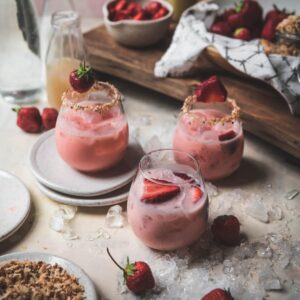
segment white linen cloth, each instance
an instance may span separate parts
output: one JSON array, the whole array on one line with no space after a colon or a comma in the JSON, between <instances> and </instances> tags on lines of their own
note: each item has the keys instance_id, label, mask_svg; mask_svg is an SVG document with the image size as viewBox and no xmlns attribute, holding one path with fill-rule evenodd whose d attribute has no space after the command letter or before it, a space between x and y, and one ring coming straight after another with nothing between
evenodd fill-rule
<instances>
[{"instance_id":1,"label":"white linen cloth","mask_svg":"<svg viewBox=\"0 0 300 300\"><path fill-rule=\"evenodd\" d=\"M219 35L208 32L207 28L211 26L219 9L218 5L212 2L201 2L186 10L183 14L175 31L171 45L163 56L155 65L154 73L156 77L167 77L168 75L176 77L184 76L191 68L203 50L208 46L214 46L225 59L235 68L251 76L262 80L268 83L278 90L288 103L291 113L300 115L300 85L297 76L297 68L300 62L299 57L276 55L266 55L258 38L248 42Z\"/></svg>"}]
</instances>

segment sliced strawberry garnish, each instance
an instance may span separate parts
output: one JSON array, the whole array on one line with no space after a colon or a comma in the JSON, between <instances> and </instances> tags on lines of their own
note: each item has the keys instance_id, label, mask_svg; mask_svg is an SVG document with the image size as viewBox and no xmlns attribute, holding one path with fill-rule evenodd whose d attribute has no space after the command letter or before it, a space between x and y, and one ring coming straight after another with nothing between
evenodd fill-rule
<instances>
[{"instance_id":1,"label":"sliced strawberry garnish","mask_svg":"<svg viewBox=\"0 0 300 300\"><path fill-rule=\"evenodd\" d=\"M219 141L224 141L229 140L235 137L236 135L235 131L231 130L228 131L220 134L218 138L219 138Z\"/></svg>"},{"instance_id":2,"label":"sliced strawberry garnish","mask_svg":"<svg viewBox=\"0 0 300 300\"><path fill-rule=\"evenodd\" d=\"M194 93L197 97L197 102L202 102L206 103L213 102L225 102L227 97L227 91L217 76L213 76L199 84L196 88Z\"/></svg>"},{"instance_id":3,"label":"sliced strawberry garnish","mask_svg":"<svg viewBox=\"0 0 300 300\"><path fill-rule=\"evenodd\" d=\"M186 181L189 181L193 178L185 173L177 172L173 172L175 176L176 176Z\"/></svg>"},{"instance_id":4,"label":"sliced strawberry garnish","mask_svg":"<svg viewBox=\"0 0 300 300\"><path fill-rule=\"evenodd\" d=\"M190 191L191 199L193 203L197 203L201 198L203 194L203 192L200 187L195 185L196 186L192 186Z\"/></svg>"},{"instance_id":5,"label":"sliced strawberry garnish","mask_svg":"<svg viewBox=\"0 0 300 300\"><path fill-rule=\"evenodd\" d=\"M162 184L156 183L151 181L147 179L144 179L144 192L142 196L141 201L147 203L159 203L167 201L171 199L180 193L180 189L178 186L169 184ZM162 181L162 183L165 183L165 181Z\"/></svg>"}]
</instances>

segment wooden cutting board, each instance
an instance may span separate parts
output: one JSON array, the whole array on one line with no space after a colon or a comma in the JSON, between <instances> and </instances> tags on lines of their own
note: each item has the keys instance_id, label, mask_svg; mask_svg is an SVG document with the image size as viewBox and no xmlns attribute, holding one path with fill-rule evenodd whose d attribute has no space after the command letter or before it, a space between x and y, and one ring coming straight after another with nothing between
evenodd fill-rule
<instances>
[{"instance_id":1,"label":"wooden cutting board","mask_svg":"<svg viewBox=\"0 0 300 300\"><path fill-rule=\"evenodd\" d=\"M291 115L286 102L278 92L263 82L241 75L233 70L230 73L230 68L224 64L224 68L220 68L219 63L214 63L214 56L219 57L215 50L211 48L203 54L196 65L192 78L171 78L159 79L154 77L153 71L155 63L159 60L169 45L171 38L171 34L157 45L146 49L134 49L126 48L118 44L110 37L105 28L102 26L85 34L85 40L90 58L91 65L94 69L132 82L167 95L182 101L192 92L194 85L202 79L212 74L218 74L228 90L229 96L236 99L242 111L243 127L248 131L287 152L300 160L300 118Z\"/></svg>"}]
</instances>

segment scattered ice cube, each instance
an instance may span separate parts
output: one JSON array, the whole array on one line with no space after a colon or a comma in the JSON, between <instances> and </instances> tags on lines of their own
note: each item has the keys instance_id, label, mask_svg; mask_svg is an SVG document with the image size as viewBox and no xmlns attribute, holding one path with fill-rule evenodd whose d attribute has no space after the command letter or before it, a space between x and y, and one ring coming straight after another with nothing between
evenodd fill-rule
<instances>
[{"instance_id":1,"label":"scattered ice cube","mask_svg":"<svg viewBox=\"0 0 300 300\"><path fill-rule=\"evenodd\" d=\"M266 247L263 245L257 249L257 255L262 258L272 258L273 254L273 250L268 246Z\"/></svg>"},{"instance_id":2,"label":"scattered ice cube","mask_svg":"<svg viewBox=\"0 0 300 300\"><path fill-rule=\"evenodd\" d=\"M245 213L253 218L262 222L267 223L269 222L269 219L268 210L261 201L253 198L253 199L251 198L249 203L247 204L245 209Z\"/></svg>"},{"instance_id":3,"label":"scattered ice cube","mask_svg":"<svg viewBox=\"0 0 300 300\"><path fill-rule=\"evenodd\" d=\"M49 223L49 227L53 230L57 232L63 232L65 228L65 221L64 216L61 210L57 210L59 211L55 211L55 212L51 217Z\"/></svg>"},{"instance_id":4,"label":"scattered ice cube","mask_svg":"<svg viewBox=\"0 0 300 300\"><path fill-rule=\"evenodd\" d=\"M75 206L70 206L62 205L61 207L60 205L60 210L61 210L64 216L64 219L68 221L72 220L75 216L77 211L77 207Z\"/></svg>"},{"instance_id":5,"label":"scattered ice cube","mask_svg":"<svg viewBox=\"0 0 300 300\"><path fill-rule=\"evenodd\" d=\"M215 197L219 195L219 192L217 187L210 182L206 182L205 184L209 197Z\"/></svg>"},{"instance_id":6,"label":"scattered ice cube","mask_svg":"<svg viewBox=\"0 0 300 300\"><path fill-rule=\"evenodd\" d=\"M110 207L108 211L106 216L105 223L108 228L120 228L124 227L125 219L122 213L122 208L120 205L117 205Z\"/></svg>"},{"instance_id":7,"label":"scattered ice cube","mask_svg":"<svg viewBox=\"0 0 300 300\"><path fill-rule=\"evenodd\" d=\"M282 210L279 206L275 206L270 209L269 214L270 220L281 220L283 218L283 214Z\"/></svg>"},{"instance_id":8,"label":"scattered ice cube","mask_svg":"<svg viewBox=\"0 0 300 300\"><path fill-rule=\"evenodd\" d=\"M272 279L266 279L263 283L263 285L266 291L277 290L281 290L282 288L282 286L279 279L275 278L270 278Z\"/></svg>"},{"instance_id":9,"label":"scattered ice cube","mask_svg":"<svg viewBox=\"0 0 300 300\"><path fill-rule=\"evenodd\" d=\"M63 238L66 240L75 240L79 239L79 237L71 228L67 227L65 231L63 233Z\"/></svg>"},{"instance_id":10,"label":"scattered ice cube","mask_svg":"<svg viewBox=\"0 0 300 300\"><path fill-rule=\"evenodd\" d=\"M286 199L291 200L298 196L300 192L299 190L295 189L294 189L290 191L286 194L285 198L286 196Z\"/></svg>"},{"instance_id":11,"label":"scattered ice cube","mask_svg":"<svg viewBox=\"0 0 300 300\"><path fill-rule=\"evenodd\" d=\"M280 243L283 239L283 236L281 234L277 233L268 233L265 237L268 242L272 242L272 243L276 244Z\"/></svg>"},{"instance_id":12,"label":"scattered ice cube","mask_svg":"<svg viewBox=\"0 0 300 300\"><path fill-rule=\"evenodd\" d=\"M87 237L88 242L89 241L93 241L102 237L102 238L106 239L110 239L110 234L101 227L99 228L95 231L89 233Z\"/></svg>"}]
</instances>

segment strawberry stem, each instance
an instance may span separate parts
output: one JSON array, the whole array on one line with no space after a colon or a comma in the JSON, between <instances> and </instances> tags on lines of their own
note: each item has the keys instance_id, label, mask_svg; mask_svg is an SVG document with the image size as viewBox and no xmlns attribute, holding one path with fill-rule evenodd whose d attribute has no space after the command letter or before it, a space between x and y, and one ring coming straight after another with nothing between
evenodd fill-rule
<instances>
[{"instance_id":1,"label":"strawberry stem","mask_svg":"<svg viewBox=\"0 0 300 300\"><path fill-rule=\"evenodd\" d=\"M18 114L21 108L21 106L17 106L17 107L12 108L12 111L16 112Z\"/></svg>"},{"instance_id":2,"label":"strawberry stem","mask_svg":"<svg viewBox=\"0 0 300 300\"><path fill-rule=\"evenodd\" d=\"M108 254L111 259L116 265L119 269L121 269L125 274L126 272L126 270L118 264L114 258L112 256L108 248L106 249Z\"/></svg>"}]
</instances>

